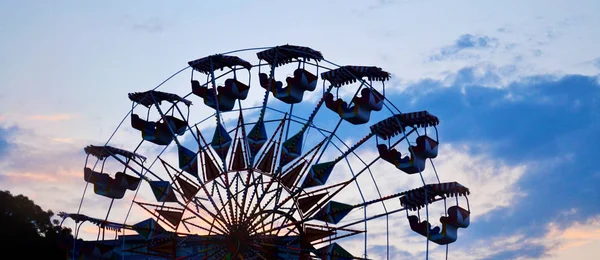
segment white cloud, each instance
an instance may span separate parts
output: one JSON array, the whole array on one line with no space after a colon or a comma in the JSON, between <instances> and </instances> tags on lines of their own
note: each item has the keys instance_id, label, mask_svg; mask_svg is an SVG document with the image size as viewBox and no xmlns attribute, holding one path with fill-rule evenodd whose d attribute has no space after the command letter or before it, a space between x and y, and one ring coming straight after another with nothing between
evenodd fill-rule
<instances>
[{"instance_id":1,"label":"white cloud","mask_svg":"<svg viewBox=\"0 0 600 260\"><path fill-rule=\"evenodd\" d=\"M600 215L598 215L581 222L575 222L565 227L562 227L555 223L550 223L548 226L548 231L541 243L549 247L548 253L549 255L549 259L556 260L579 259L591 259L597 257L600 253Z\"/></svg>"},{"instance_id":2,"label":"white cloud","mask_svg":"<svg viewBox=\"0 0 600 260\"><path fill-rule=\"evenodd\" d=\"M481 238L469 245L463 246L451 252L450 257L457 259L481 259L493 257L505 252L513 252L516 259L538 259L543 255L543 259L556 260L581 259L595 259L600 252L600 214L589 218L582 222L573 222L566 226L561 226L553 221L546 225L546 233L540 237L530 237L526 234L518 231L513 234L501 237L491 238ZM529 256L524 252L533 248L538 251L539 256ZM433 259L442 258L443 252L435 252ZM570 216L574 210L572 209L563 213Z\"/></svg>"},{"instance_id":3,"label":"white cloud","mask_svg":"<svg viewBox=\"0 0 600 260\"><path fill-rule=\"evenodd\" d=\"M442 144L437 158L433 160L441 182L447 182L456 181L470 188L471 193L469 200L472 212L471 222L483 221L490 213L500 211L504 214L510 214L513 203L527 195L518 188L518 182L532 166L526 165L511 166L486 154L475 153L472 148L473 144ZM368 222L368 241L369 247L386 244L386 231L389 226L390 244L415 256L422 255L425 250L425 239L411 230L406 219L405 212L399 212L389 218L389 225L384 217ZM422 186L422 182L418 175L409 175L397 169L392 165L384 161L377 161L370 169L377 184L376 188L368 170L357 178L363 195L366 201L379 198L377 189L385 196ZM333 200L349 204L363 203L355 183L353 183L337 195ZM343 161L337 164L328 183L332 184L348 179L351 175L345 162ZM444 205L442 201L429 205L431 223L439 225L439 217L444 213ZM357 241L343 242L339 243L355 254L361 254L362 237L356 237ZM432 167L429 163L423 173L426 183L437 183ZM377 203L367 207L367 217L384 212L382 204ZM363 218L363 209L356 209L343 220L347 223ZM374 150L364 150L359 153L360 158L368 163L378 155ZM355 156L348 156L355 173L364 167ZM400 208L399 199L393 199L386 202L386 206L388 211ZM455 245L464 246L461 242L461 236L470 236L469 228L459 230L459 240L452 245L451 250ZM446 248L430 242L430 248L433 252L442 251ZM448 207L456 204L453 198L448 201ZM461 206L466 208L465 200L461 198L459 202ZM423 219L426 212L423 208L420 212ZM351 227L361 229L363 225L359 224ZM381 252L372 251L368 253L376 255ZM450 250L452 258L456 257Z\"/></svg>"}]
</instances>

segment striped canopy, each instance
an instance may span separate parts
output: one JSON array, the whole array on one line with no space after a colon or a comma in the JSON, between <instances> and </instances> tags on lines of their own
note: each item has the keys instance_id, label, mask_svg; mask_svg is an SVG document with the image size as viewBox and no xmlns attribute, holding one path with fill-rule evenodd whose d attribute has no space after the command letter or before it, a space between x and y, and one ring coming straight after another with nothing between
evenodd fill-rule
<instances>
[{"instance_id":1,"label":"striped canopy","mask_svg":"<svg viewBox=\"0 0 600 260\"><path fill-rule=\"evenodd\" d=\"M90 145L86 147L85 146L84 150L86 154L95 156L96 157L101 160L103 160L107 157L113 155L121 155L125 157L130 159L134 159L138 158L145 162L146 159L147 158L143 156L132 152L121 149L116 148L109 146L98 146Z\"/></svg>"},{"instance_id":2,"label":"striped canopy","mask_svg":"<svg viewBox=\"0 0 600 260\"><path fill-rule=\"evenodd\" d=\"M236 56L232 56L218 54L191 61L187 63L197 71L207 74L209 74L213 71L219 70L227 67L231 68L235 66L240 66L246 68L244 69L250 70L252 66L250 63Z\"/></svg>"},{"instance_id":3,"label":"striped canopy","mask_svg":"<svg viewBox=\"0 0 600 260\"><path fill-rule=\"evenodd\" d=\"M176 94L169 93L153 90L149 90L151 91L139 92L129 93L128 95L130 100L137 103L141 104L149 108L150 107L156 103L154 102L160 103L163 101L167 101L173 103L178 102L182 102L188 106L192 105L192 102L179 96Z\"/></svg>"},{"instance_id":4,"label":"striped canopy","mask_svg":"<svg viewBox=\"0 0 600 260\"><path fill-rule=\"evenodd\" d=\"M265 50L257 53L257 57L262 60L266 61L269 65L280 66L292 62L294 59L305 58L308 60L312 59L320 61L324 58L321 53L308 47L297 46L291 45L282 45Z\"/></svg>"},{"instance_id":5,"label":"striped canopy","mask_svg":"<svg viewBox=\"0 0 600 260\"><path fill-rule=\"evenodd\" d=\"M370 80L381 81L387 81L390 77L390 73L387 72L378 67L370 66L344 66L339 68L322 73L321 76L323 79L329 81L333 86L340 87L354 82L365 77Z\"/></svg>"}]
</instances>

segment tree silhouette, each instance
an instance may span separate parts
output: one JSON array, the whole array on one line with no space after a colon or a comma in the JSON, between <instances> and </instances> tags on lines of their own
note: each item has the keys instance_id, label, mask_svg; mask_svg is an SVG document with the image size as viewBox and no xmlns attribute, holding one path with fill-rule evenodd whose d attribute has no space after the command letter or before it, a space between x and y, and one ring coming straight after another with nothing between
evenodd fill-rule
<instances>
[{"instance_id":1,"label":"tree silhouette","mask_svg":"<svg viewBox=\"0 0 600 260\"><path fill-rule=\"evenodd\" d=\"M54 214L51 210L45 211L26 196L20 195L13 196L9 191L0 191L0 244L4 249L0 256L5 255L20 255L16 258L33 259L65 259L67 252L66 248L62 248L58 245L67 245L68 241L72 241L71 230L67 228L60 228L58 220L51 221Z\"/></svg>"}]
</instances>

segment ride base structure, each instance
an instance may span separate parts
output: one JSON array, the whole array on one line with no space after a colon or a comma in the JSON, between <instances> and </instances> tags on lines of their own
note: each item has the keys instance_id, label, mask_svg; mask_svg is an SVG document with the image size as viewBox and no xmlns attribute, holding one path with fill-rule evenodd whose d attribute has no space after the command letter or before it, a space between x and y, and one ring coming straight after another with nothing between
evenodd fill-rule
<instances>
[{"instance_id":1,"label":"ride base structure","mask_svg":"<svg viewBox=\"0 0 600 260\"><path fill-rule=\"evenodd\" d=\"M69 259L372 259L374 246L384 242L386 251L378 256L390 259L390 248L394 243L390 229L399 228L388 223L390 218L405 213L409 228L425 239L427 259L429 255L429 241L446 247L457 240L459 231L470 225L469 189L457 182L441 182L432 161L438 156L439 141L438 132L439 119L428 111L401 113L386 96L385 85L391 74L376 66L340 66L325 60L321 53L308 47L282 45L277 47L252 49L212 55L188 62L188 66L165 81L187 70L191 71L190 92L184 96L156 89L128 94L133 106L126 117L129 128L142 138L134 149L124 149L108 143L83 148L87 155L83 173L85 185L80 206L75 213L60 212L59 216L74 223L76 239L84 223L95 225L98 231L96 240L75 240L69 243ZM404 192L395 186L392 193L382 194L374 176L380 174L377 167L386 167L409 178L420 178L422 185ZM97 195L111 201L104 217L96 218L82 212L88 186ZM192 98L201 101L210 112L202 120L194 121L190 116ZM443 212L438 225L430 220L430 208L443 202ZM111 212L114 204L124 200L129 209L123 218ZM362 138L350 145L341 140L340 135L357 135L361 131L366 132ZM256 51L257 65L232 54ZM423 175L430 165L437 182L426 183ZM386 230L368 230L368 224L382 220ZM261 105L252 105L251 94L263 92ZM364 161L361 151L374 151L377 155L372 161ZM385 236L383 242L367 237L372 232ZM257 70L259 87L252 87L252 75ZM363 188L369 175L375 188ZM311 98L317 101L313 108L307 107ZM357 189L353 196L348 196L348 189ZM381 207L380 211L373 213L367 209ZM289 75L281 82L281 75L287 71ZM361 163L352 164L348 158L353 158ZM155 156L147 156L153 151L161 151ZM118 170L109 171L108 163ZM369 199L367 193L377 194Z\"/></svg>"}]
</instances>

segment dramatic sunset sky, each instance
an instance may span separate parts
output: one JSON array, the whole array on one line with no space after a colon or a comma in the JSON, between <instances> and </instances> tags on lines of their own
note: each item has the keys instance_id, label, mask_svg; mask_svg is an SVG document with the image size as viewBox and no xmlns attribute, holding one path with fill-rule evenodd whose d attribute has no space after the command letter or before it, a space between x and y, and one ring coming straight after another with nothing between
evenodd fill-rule
<instances>
[{"instance_id":1,"label":"dramatic sunset sky","mask_svg":"<svg viewBox=\"0 0 600 260\"><path fill-rule=\"evenodd\" d=\"M460 231L459 240L450 246L450 259L590 259L600 255L600 170L593 166L600 149L600 0L517 0L491 1L476 0L284 1L5 1L0 2L0 189L28 196L45 209L73 212L77 210L85 184L83 180L84 146L91 144L103 144L132 106L126 93L151 89L194 59L236 49L290 44L308 46L322 52L325 58L339 64L375 65L393 73L385 94L403 111L429 110L440 118L440 155L435 161L443 181L456 180L471 188L474 214L470 228ZM392 259L422 257L426 243L403 223L401 238L392 241ZM88 191L85 204L89 207L98 201L98 209L86 212L103 218L107 203ZM172 92L189 92L189 85L183 85ZM200 99L193 99L195 108L204 106Z\"/></svg>"}]
</instances>

